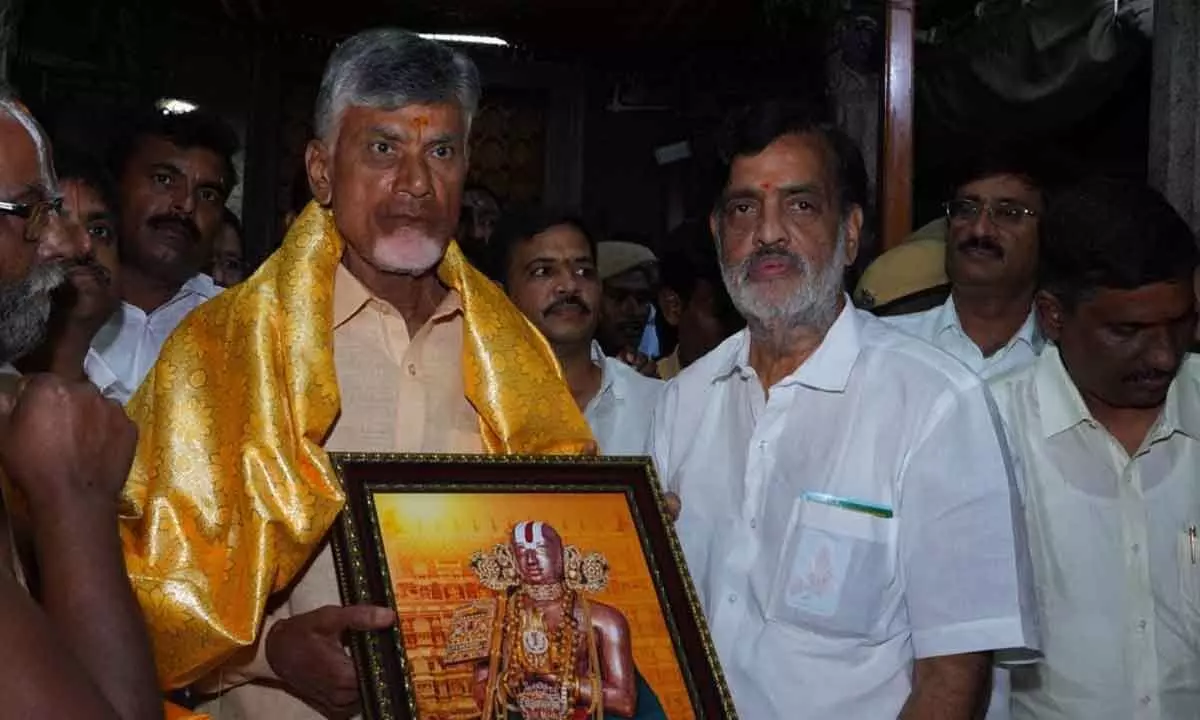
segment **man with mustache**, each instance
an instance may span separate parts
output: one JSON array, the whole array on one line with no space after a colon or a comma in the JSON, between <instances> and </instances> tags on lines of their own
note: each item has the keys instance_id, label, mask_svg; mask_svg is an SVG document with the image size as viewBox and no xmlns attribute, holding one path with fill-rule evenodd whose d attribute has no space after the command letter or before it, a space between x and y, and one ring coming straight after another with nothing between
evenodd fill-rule
<instances>
[{"instance_id":1,"label":"man with mustache","mask_svg":"<svg viewBox=\"0 0 1200 720\"><path fill-rule=\"evenodd\" d=\"M950 297L937 307L913 314L888 316L887 321L953 355L985 379L1032 363L1045 345L1032 308L1036 279L1038 244L1038 220L1044 204L1043 192L1048 173L1042 151L1013 143L986 150L962 170L952 199L945 204L947 223L945 267L951 286Z\"/></svg>"},{"instance_id":2,"label":"man with mustache","mask_svg":"<svg viewBox=\"0 0 1200 720\"><path fill-rule=\"evenodd\" d=\"M603 290L597 339L607 355L618 358L648 374L653 374L653 360L640 352L640 346L648 323L655 298L657 281L657 258L647 246L639 242L620 240L599 242L597 249L597 264Z\"/></svg>"},{"instance_id":3,"label":"man with mustache","mask_svg":"<svg viewBox=\"0 0 1200 720\"><path fill-rule=\"evenodd\" d=\"M1090 178L1051 197L1043 222L1037 311L1051 344L1033 366L993 381L992 389L1025 475L1023 493L1044 642L1042 663L1013 670L1013 716L1019 720L1124 720L1147 717L1170 719L1194 718L1200 705L1200 552L1200 360L1186 353L1197 324L1194 274L1200 255L1188 225L1159 193L1138 183Z\"/></svg>"},{"instance_id":4,"label":"man with mustache","mask_svg":"<svg viewBox=\"0 0 1200 720\"><path fill-rule=\"evenodd\" d=\"M492 281L470 265L453 239L467 170L470 127L480 103L479 73L468 57L438 43L399 29L375 29L348 38L333 51L321 81L305 163L314 200L293 224L282 245L253 276L193 312L172 335L129 410L143 434L125 494L124 540L130 575L149 618L163 684L220 694L204 706L221 717L303 720L356 713L360 680L343 643L349 633L391 628L397 619L386 607L342 605L327 533L342 507L344 494L326 451L492 454L574 454L594 451L594 442L545 341Z\"/></svg>"},{"instance_id":5,"label":"man with mustache","mask_svg":"<svg viewBox=\"0 0 1200 720\"><path fill-rule=\"evenodd\" d=\"M516 210L502 218L490 242L492 277L504 287L509 297L548 340L559 361L575 401L585 415L603 455L640 455L646 452L651 413L664 383L644 376L619 359L606 357L595 337L599 320L601 289L596 266L596 242L578 218L546 211Z\"/></svg>"},{"instance_id":6,"label":"man with mustache","mask_svg":"<svg viewBox=\"0 0 1200 720\"><path fill-rule=\"evenodd\" d=\"M115 194L112 182L103 167L89 158L73 153L59 153L54 160L63 199L63 218L69 231L85 237L92 251L67 265L67 281L56 292L46 338L36 349L16 363L23 372L50 372L69 380L91 380L104 396L121 401L132 393L123 386L98 352L91 348L92 340L102 325L110 318L120 302L120 271L117 253Z\"/></svg>"},{"instance_id":7,"label":"man with mustache","mask_svg":"<svg viewBox=\"0 0 1200 720\"><path fill-rule=\"evenodd\" d=\"M973 720L984 707L993 652L1029 649L1036 644L1022 524L1014 512L1016 488L990 397L980 379L951 357L851 305L843 287L844 270L857 253L863 214L846 182L848 139L801 106L771 101L734 113L725 132L726 181L710 218L727 288L748 325L669 382L654 414L652 446L660 477L682 504L676 526L739 716L751 718L880 718Z\"/></svg>"},{"instance_id":8,"label":"man with mustache","mask_svg":"<svg viewBox=\"0 0 1200 720\"><path fill-rule=\"evenodd\" d=\"M161 718L163 710L143 621L129 587L116 528L116 501L130 464L137 433L118 404L103 399L92 385L47 374L13 378L8 364L33 350L44 334L51 307L51 294L64 280L66 267L91 254L89 236L71 231L61 214L59 191L45 135L28 111L4 89L0 89L0 363L6 364L0 402L0 634L6 666L0 677L3 717Z\"/></svg>"},{"instance_id":9,"label":"man with mustache","mask_svg":"<svg viewBox=\"0 0 1200 720\"><path fill-rule=\"evenodd\" d=\"M92 346L114 374L122 391L118 399L126 402L152 367L165 340L187 314L221 290L202 269L208 267L213 244L224 223L225 202L238 181L232 159L238 148L238 137L220 120L199 110L184 114L151 113L133 119L124 135L115 142L109 154L109 168L118 182L120 255L122 266L122 304L96 335Z\"/></svg>"}]
</instances>

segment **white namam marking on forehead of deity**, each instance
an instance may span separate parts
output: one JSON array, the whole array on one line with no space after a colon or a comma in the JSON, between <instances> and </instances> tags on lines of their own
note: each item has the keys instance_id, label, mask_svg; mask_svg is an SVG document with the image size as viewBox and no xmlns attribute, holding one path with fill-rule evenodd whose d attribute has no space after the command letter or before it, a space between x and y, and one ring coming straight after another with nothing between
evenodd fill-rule
<instances>
[{"instance_id":1,"label":"white namam marking on forehead of deity","mask_svg":"<svg viewBox=\"0 0 1200 720\"><path fill-rule=\"evenodd\" d=\"M520 549L536 549L545 546L544 522L538 521L526 521L517 524L514 528L513 535L514 544Z\"/></svg>"}]
</instances>

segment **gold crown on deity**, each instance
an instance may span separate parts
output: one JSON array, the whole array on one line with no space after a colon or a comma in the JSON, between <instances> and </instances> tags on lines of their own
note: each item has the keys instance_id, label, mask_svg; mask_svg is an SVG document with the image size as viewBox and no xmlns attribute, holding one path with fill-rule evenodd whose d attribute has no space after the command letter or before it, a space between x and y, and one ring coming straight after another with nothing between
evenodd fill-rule
<instances>
[{"instance_id":1,"label":"gold crown on deity","mask_svg":"<svg viewBox=\"0 0 1200 720\"><path fill-rule=\"evenodd\" d=\"M471 554L469 565L483 586L489 589L500 592L519 586L522 582L515 555L510 544L495 544L490 550L479 550ZM590 593L602 592L608 585L609 566L605 557L599 552L591 552L585 555L575 546L563 545L563 568L565 585L572 590ZM514 538L523 547L545 542L546 529L557 536L553 529L541 522L531 523L521 523L514 527Z\"/></svg>"}]
</instances>

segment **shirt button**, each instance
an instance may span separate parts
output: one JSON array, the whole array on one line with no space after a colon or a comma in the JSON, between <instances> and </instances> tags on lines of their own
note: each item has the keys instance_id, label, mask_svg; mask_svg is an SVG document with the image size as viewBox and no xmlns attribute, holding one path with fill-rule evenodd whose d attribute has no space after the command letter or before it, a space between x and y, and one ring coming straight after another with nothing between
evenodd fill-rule
<instances>
[{"instance_id":1,"label":"shirt button","mask_svg":"<svg viewBox=\"0 0 1200 720\"><path fill-rule=\"evenodd\" d=\"M737 594L735 593L731 593L728 597L728 601L731 603L736 603L738 598Z\"/></svg>"},{"instance_id":2,"label":"shirt button","mask_svg":"<svg viewBox=\"0 0 1200 720\"><path fill-rule=\"evenodd\" d=\"M416 376L417 372L415 365L411 363L407 366L408 374L411 376Z\"/></svg>"},{"instance_id":3,"label":"shirt button","mask_svg":"<svg viewBox=\"0 0 1200 720\"><path fill-rule=\"evenodd\" d=\"M1151 702L1151 696L1145 695L1140 698L1141 705L1149 705Z\"/></svg>"},{"instance_id":4,"label":"shirt button","mask_svg":"<svg viewBox=\"0 0 1200 720\"><path fill-rule=\"evenodd\" d=\"M757 527L757 520L752 518L749 524L752 529L756 529Z\"/></svg>"},{"instance_id":5,"label":"shirt button","mask_svg":"<svg viewBox=\"0 0 1200 720\"><path fill-rule=\"evenodd\" d=\"M1146 620L1142 619L1137 623L1137 627L1140 632L1144 632L1146 628L1147 624Z\"/></svg>"},{"instance_id":6,"label":"shirt button","mask_svg":"<svg viewBox=\"0 0 1200 720\"><path fill-rule=\"evenodd\" d=\"M1132 551L1135 555L1139 553L1140 549L1140 545L1135 543L1131 547Z\"/></svg>"}]
</instances>

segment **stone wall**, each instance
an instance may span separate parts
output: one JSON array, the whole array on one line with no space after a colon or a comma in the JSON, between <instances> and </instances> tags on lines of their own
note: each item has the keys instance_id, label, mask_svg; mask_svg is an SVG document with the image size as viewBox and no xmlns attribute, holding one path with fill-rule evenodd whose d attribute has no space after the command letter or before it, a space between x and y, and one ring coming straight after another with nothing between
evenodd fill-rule
<instances>
[{"instance_id":1,"label":"stone wall","mask_svg":"<svg viewBox=\"0 0 1200 720\"><path fill-rule=\"evenodd\" d=\"M1194 230L1200 232L1200 4L1193 0L1157 0L1154 16L1154 73L1151 99L1149 181L1163 192Z\"/></svg>"}]
</instances>

